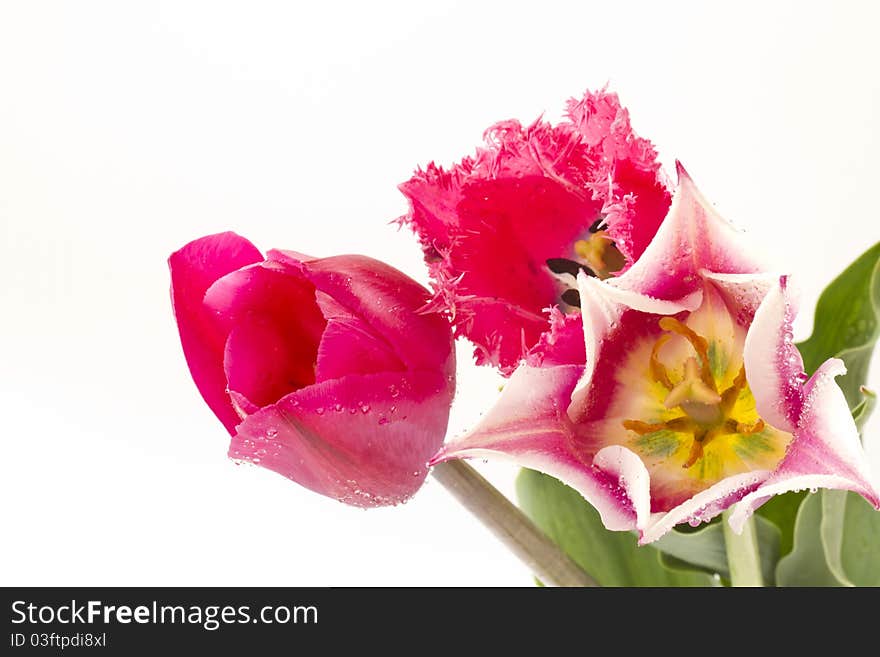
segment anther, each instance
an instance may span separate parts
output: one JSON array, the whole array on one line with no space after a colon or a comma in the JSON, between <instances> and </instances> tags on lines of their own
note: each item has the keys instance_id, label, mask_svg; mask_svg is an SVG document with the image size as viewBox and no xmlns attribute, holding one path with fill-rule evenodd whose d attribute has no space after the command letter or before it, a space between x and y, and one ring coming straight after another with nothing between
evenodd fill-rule
<instances>
[{"instance_id":1,"label":"anther","mask_svg":"<svg viewBox=\"0 0 880 657\"><path fill-rule=\"evenodd\" d=\"M588 276L595 276L594 272L584 265L574 260L563 258L550 258L546 260L546 264L552 273L560 275L567 274L576 277L580 271L584 271Z\"/></svg>"},{"instance_id":2,"label":"anther","mask_svg":"<svg viewBox=\"0 0 880 657\"><path fill-rule=\"evenodd\" d=\"M671 339L671 335L662 335L655 343L652 349L650 360L651 373L655 381L665 386L669 391L674 387L670 379L665 365L659 361L659 352L663 345Z\"/></svg>"},{"instance_id":3,"label":"anther","mask_svg":"<svg viewBox=\"0 0 880 657\"><path fill-rule=\"evenodd\" d=\"M732 385L722 392L722 409L725 414L729 414L736 402L740 393L746 384L746 377L743 365L740 369Z\"/></svg>"},{"instance_id":4,"label":"anther","mask_svg":"<svg viewBox=\"0 0 880 657\"><path fill-rule=\"evenodd\" d=\"M561 298L562 301L570 306L580 308L581 303L580 298L579 291L575 289L568 289L562 293Z\"/></svg>"},{"instance_id":5,"label":"anther","mask_svg":"<svg viewBox=\"0 0 880 657\"><path fill-rule=\"evenodd\" d=\"M665 424L661 423L647 423L636 420L624 420L622 423L623 427L628 430L633 431L641 436L663 430L667 428Z\"/></svg>"},{"instance_id":6,"label":"anther","mask_svg":"<svg viewBox=\"0 0 880 657\"><path fill-rule=\"evenodd\" d=\"M763 420L759 418L754 424L748 425L750 424L736 423L736 429L737 433L748 435L756 434L762 432L765 428L765 424Z\"/></svg>"}]
</instances>

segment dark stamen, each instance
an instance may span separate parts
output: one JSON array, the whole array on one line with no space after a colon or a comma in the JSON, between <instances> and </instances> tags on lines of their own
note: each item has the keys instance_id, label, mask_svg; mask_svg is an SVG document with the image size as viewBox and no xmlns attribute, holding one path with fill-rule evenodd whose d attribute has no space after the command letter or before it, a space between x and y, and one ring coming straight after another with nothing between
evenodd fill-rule
<instances>
[{"instance_id":1,"label":"dark stamen","mask_svg":"<svg viewBox=\"0 0 880 657\"><path fill-rule=\"evenodd\" d=\"M596 233L605 228L604 223L606 217L601 217L596 220L593 223L588 229L590 233Z\"/></svg>"},{"instance_id":2,"label":"dark stamen","mask_svg":"<svg viewBox=\"0 0 880 657\"><path fill-rule=\"evenodd\" d=\"M580 296L578 290L572 289L567 289L561 296L562 301L571 306L580 308Z\"/></svg>"},{"instance_id":3,"label":"dark stamen","mask_svg":"<svg viewBox=\"0 0 880 657\"><path fill-rule=\"evenodd\" d=\"M550 258L546 260L547 267L555 274L569 274L576 277L579 271L584 271L587 275L595 277L595 273L590 268L583 264L573 260L562 258Z\"/></svg>"},{"instance_id":4,"label":"dark stamen","mask_svg":"<svg viewBox=\"0 0 880 657\"><path fill-rule=\"evenodd\" d=\"M554 274L569 274L576 277L581 265L575 261L563 258L550 258L545 261L548 267Z\"/></svg>"}]
</instances>

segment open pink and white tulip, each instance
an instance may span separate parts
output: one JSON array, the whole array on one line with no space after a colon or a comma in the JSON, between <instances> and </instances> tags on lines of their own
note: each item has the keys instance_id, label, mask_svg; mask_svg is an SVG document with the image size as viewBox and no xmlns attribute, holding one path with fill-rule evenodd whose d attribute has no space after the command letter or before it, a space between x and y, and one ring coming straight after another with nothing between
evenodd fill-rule
<instances>
[{"instance_id":1,"label":"open pink and white tulip","mask_svg":"<svg viewBox=\"0 0 880 657\"><path fill-rule=\"evenodd\" d=\"M358 254L315 259L286 251L269 251L265 258L248 240L229 232L194 240L170 256L172 300L185 356L194 380L203 397L232 436L229 456L279 473L312 490L356 506L367 507L402 503L418 490L427 475L426 462L443 442L454 388L454 354L449 323L438 315L419 313L430 293L397 269Z\"/></svg>"},{"instance_id":2,"label":"open pink and white tulip","mask_svg":"<svg viewBox=\"0 0 880 657\"><path fill-rule=\"evenodd\" d=\"M465 336L475 345L477 362L497 366L508 375L547 329L546 309L558 307L569 313L577 311L577 295L566 274L584 270L604 279L636 260L653 237L668 208L670 197L652 145L632 132L628 111L621 106L616 95L602 90L568 102L567 119L555 126L539 120L526 127L514 120L497 123L485 132L485 146L447 171L432 163L399 187L412 206L403 221L410 224L420 239L436 293L431 307L447 312L455 323L456 334Z\"/></svg>"},{"instance_id":3,"label":"open pink and white tulip","mask_svg":"<svg viewBox=\"0 0 880 657\"><path fill-rule=\"evenodd\" d=\"M679 165L679 182L667 217L640 259L621 276L604 281L582 274L578 275L585 340L579 346L573 336L578 323L561 317L528 362L514 372L498 403L471 433L445 446L432 462L458 458L502 456L554 476L578 490L599 512L608 530L638 530L641 543L653 542L679 523L700 524L736 504L729 519L737 532L755 509L772 496L792 490L822 487L855 491L880 508L880 494L869 473L857 430L835 377L846 372L841 360L829 359L809 378L791 335L796 307L787 277L769 273L740 234L705 201L686 172Z\"/></svg>"}]
</instances>

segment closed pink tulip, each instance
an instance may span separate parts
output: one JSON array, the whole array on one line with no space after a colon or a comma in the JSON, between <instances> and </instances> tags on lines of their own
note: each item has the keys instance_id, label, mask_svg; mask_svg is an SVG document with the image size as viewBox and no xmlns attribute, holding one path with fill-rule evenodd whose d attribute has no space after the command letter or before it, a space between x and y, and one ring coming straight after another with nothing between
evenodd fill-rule
<instances>
[{"instance_id":1,"label":"closed pink tulip","mask_svg":"<svg viewBox=\"0 0 880 657\"><path fill-rule=\"evenodd\" d=\"M426 462L442 444L454 389L455 360L450 327L440 315L417 312L431 295L415 281L384 263L357 254L315 259L286 251L270 250L265 258L249 241L231 232L196 239L171 255L172 300L184 351L192 376L204 399L232 436L228 456L273 470L314 491L362 508L402 503L416 492L427 476Z\"/></svg>"}]
</instances>

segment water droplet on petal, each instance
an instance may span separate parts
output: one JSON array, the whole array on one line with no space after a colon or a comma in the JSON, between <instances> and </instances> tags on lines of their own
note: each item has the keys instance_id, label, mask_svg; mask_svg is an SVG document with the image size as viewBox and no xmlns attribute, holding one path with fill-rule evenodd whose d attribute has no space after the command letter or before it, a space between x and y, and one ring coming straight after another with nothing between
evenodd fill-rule
<instances>
[{"instance_id":1,"label":"water droplet on petal","mask_svg":"<svg viewBox=\"0 0 880 657\"><path fill-rule=\"evenodd\" d=\"M268 440L272 440L276 438L278 434L278 430L274 429L271 428L266 431L266 437Z\"/></svg>"},{"instance_id":2,"label":"water droplet on petal","mask_svg":"<svg viewBox=\"0 0 880 657\"><path fill-rule=\"evenodd\" d=\"M314 411L319 415L323 415L324 411L324 409L323 407L319 407Z\"/></svg>"},{"instance_id":3,"label":"water droplet on petal","mask_svg":"<svg viewBox=\"0 0 880 657\"><path fill-rule=\"evenodd\" d=\"M381 417L378 422L379 425L384 425L388 423L389 421L390 420L386 417Z\"/></svg>"},{"instance_id":4,"label":"water droplet on petal","mask_svg":"<svg viewBox=\"0 0 880 657\"><path fill-rule=\"evenodd\" d=\"M370 410L370 406L367 404L362 404L361 407L361 412L365 414L369 412Z\"/></svg>"}]
</instances>

